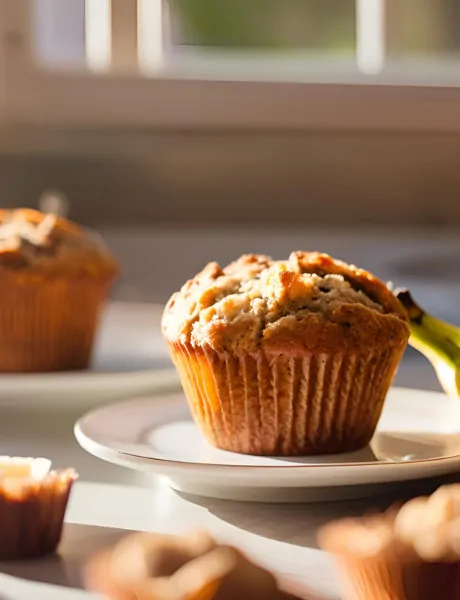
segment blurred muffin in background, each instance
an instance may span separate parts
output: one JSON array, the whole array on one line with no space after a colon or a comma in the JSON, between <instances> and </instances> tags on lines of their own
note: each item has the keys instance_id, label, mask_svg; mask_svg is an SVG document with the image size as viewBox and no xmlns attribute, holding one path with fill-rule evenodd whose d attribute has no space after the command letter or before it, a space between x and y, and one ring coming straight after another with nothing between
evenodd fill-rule
<instances>
[{"instance_id":1,"label":"blurred muffin in background","mask_svg":"<svg viewBox=\"0 0 460 600\"><path fill-rule=\"evenodd\" d=\"M344 600L431 600L436 597L445 600L458 600L460 596L460 484L440 487L432 496L415 498L398 509L391 509L386 513L366 517L334 521L321 528L318 535L320 546L333 555L338 566Z\"/></svg>"},{"instance_id":2,"label":"blurred muffin in background","mask_svg":"<svg viewBox=\"0 0 460 600\"><path fill-rule=\"evenodd\" d=\"M0 284L2 291L0 298L0 372L46 372L87 368L90 363L94 339L102 307L112 284L119 272L119 266L101 240L92 237L77 225L57 216L30 209L0 210Z\"/></svg>"},{"instance_id":3,"label":"blurred muffin in background","mask_svg":"<svg viewBox=\"0 0 460 600\"><path fill-rule=\"evenodd\" d=\"M197 531L181 536L151 533L131 533L111 547L103 550L91 557L84 569L85 588L113 600L301 600L281 590L274 575L252 561L237 548L216 542L206 531Z\"/></svg>"},{"instance_id":4,"label":"blurred muffin in background","mask_svg":"<svg viewBox=\"0 0 460 600\"><path fill-rule=\"evenodd\" d=\"M385 284L367 272L317 252L293 252L287 261L274 261L267 256L246 255L223 269L216 263L210 264L172 296L165 309L162 323L163 333L178 371L195 420L210 443L222 449L256 455L302 455L350 452L366 446L374 434L386 396L409 338L407 316L402 306Z\"/></svg>"}]
</instances>

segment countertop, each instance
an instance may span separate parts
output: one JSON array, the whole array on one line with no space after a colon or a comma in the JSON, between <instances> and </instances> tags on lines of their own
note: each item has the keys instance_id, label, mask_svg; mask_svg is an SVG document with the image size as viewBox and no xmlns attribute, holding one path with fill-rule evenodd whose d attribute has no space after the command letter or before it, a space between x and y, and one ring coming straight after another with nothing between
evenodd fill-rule
<instances>
[{"instance_id":1,"label":"countertop","mask_svg":"<svg viewBox=\"0 0 460 600\"><path fill-rule=\"evenodd\" d=\"M403 495L383 496L374 499L304 505L257 504L207 499L176 493L157 482L146 488L96 483L76 482L67 513L63 539L58 556L29 561L0 563L0 599L9 600L89 600L97 597L82 590L82 567L94 552L118 540L130 530L181 534L197 528L206 528L217 539L237 546L261 565L272 570L285 588L311 600L339 600L339 591L335 568L330 557L317 547L316 528L334 518L360 515L370 510L383 509L396 499L402 499ZM412 488L412 494L432 491L434 483Z\"/></svg>"}]
</instances>

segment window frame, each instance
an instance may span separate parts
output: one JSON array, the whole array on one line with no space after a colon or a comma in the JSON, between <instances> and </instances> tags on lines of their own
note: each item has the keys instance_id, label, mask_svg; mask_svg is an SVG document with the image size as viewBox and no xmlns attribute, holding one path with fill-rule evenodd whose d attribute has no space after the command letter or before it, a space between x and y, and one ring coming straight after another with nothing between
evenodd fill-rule
<instances>
[{"instance_id":1,"label":"window frame","mask_svg":"<svg viewBox=\"0 0 460 600\"><path fill-rule=\"evenodd\" d=\"M177 55L168 68L153 76L141 76L137 73L69 71L50 70L33 63L31 47L31 0L0 0L0 117L0 121L10 127L123 128L168 129L176 130L207 129L300 131L430 133L456 133L460 130L460 79L455 64L432 62L427 71L414 66L409 82L404 65L389 66L384 73L372 76L359 74L355 67L320 61L321 72L317 63L305 64L305 70L316 75L316 80L307 80L300 70L289 77L252 77L250 69L240 74L230 60L223 64L219 78L202 56L198 59ZM252 66L254 74L257 70L257 60Z\"/></svg>"}]
</instances>

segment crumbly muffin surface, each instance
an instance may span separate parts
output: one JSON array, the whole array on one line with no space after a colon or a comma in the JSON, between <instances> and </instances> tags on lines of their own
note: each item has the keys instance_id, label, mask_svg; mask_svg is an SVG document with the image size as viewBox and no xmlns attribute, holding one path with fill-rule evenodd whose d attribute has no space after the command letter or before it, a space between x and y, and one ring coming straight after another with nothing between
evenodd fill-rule
<instances>
[{"instance_id":1,"label":"crumbly muffin surface","mask_svg":"<svg viewBox=\"0 0 460 600\"><path fill-rule=\"evenodd\" d=\"M460 561L460 484L440 486L431 496L418 497L407 502L399 511L395 520L395 532L397 539L410 547L424 560L428 562L443 561Z\"/></svg>"},{"instance_id":2,"label":"crumbly muffin surface","mask_svg":"<svg viewBox=\"0 0 460 600\"><path fill-rule=\"evenodd\" d=\"M102 242L86 232L74 223L50 214L46 215L31 209L18 209L14 210L0 210L0 269L6 269L20 273L25 270L43 274L73 273L94 276L112 276L118 272L118 265Z\"/></svg>"},{"instance_id":3,"label":"crumbly muffin surface","mask_svg":"<svg viewBox=\"0 0 460 600\"><path fill-rule=\"evenodd\" d=\"M393 508L385 513L355 518L347 518L327 524L320 529L319 537L321 546L334 553L343 553L363 557L375 556L385 549L391 548L399 554L417 558L429 563L456 562L460 561L460 484L452 484L439 487L431 496L422 496L414 498L397 509Z\"/></svg>"},{"instance_id":4,"label":"crumbly muffin surface","mask_svg":"<svg viewBox=\"0 0 460 600\"><path fill-rule=\"evenodd\" d=\"M334 323L344 330L351 328L353 319L374 323L378 317L393 316L402 327L407 327L404 311L390 290L380 281L365 271L333 259L327 255L314 252L293 252L287 261L274 261L265 255L246 255L222 269L217 263L209 263L203 271L184 285L180 291L173 295L166 307L163 319L163 330L167 340L199 346L208 345L215 349L225 349L253 351L272 340L297 331L301 337L301 330L307 324L314 327L326 323Z\"/></svg>"}]
</instances>

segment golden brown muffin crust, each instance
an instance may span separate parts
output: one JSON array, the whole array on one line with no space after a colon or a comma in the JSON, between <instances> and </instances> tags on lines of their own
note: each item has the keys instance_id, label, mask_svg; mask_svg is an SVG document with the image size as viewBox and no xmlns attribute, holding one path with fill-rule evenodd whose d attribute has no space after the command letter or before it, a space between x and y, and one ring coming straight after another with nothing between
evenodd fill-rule
<instances>
[{"instance_id":1,"label":"golden brown muffin crust","mask_svg":"<svg viewBox=\"0 0 460 600\"><path fill-rule=\"evenodd\" d=\"M68 275L103 278L112 278L118 273L119 267L102 241L94 234L89 234L76 224L51 214L46 215L36 210L23 208L12 210L0 209L0 270L14 275L16 280L26 273L29 277L31 272L41 276L51 276Z\"/></svg>"},{"instance_id":2,"label":"golden brown muffin crust","mask_svg":"<svg viewBox=\"0 0 460 600\"><path fill-rule=\"evenodd\" d=\"M223 269L216 263L211 263L173 295L166 306L163 318L163 331L167 341L189 344L195 347L210 347L217 351L245 351L253 353L260 349L287 352L303 348L317 349L352 348L357 345L374 344L380 341L388 346L405 344L409 336L407 317L401 304L384 283L366 271L317 252L298 252L292 253L287 261L273 261L269 256L246 254Z\"/></svg>"}]
</instances>

